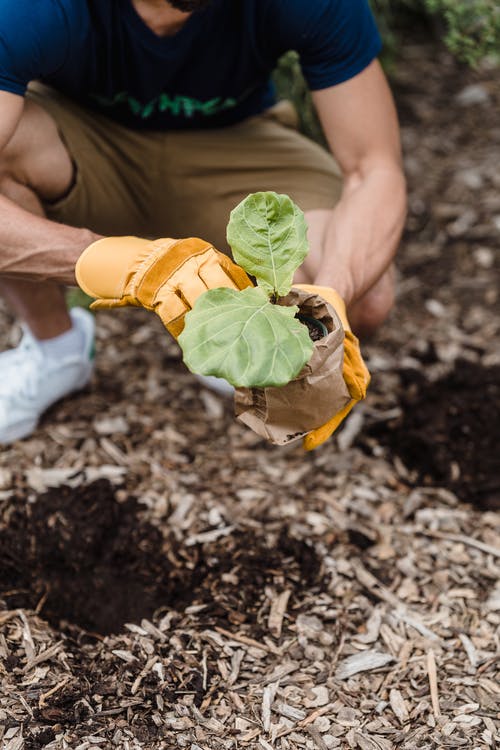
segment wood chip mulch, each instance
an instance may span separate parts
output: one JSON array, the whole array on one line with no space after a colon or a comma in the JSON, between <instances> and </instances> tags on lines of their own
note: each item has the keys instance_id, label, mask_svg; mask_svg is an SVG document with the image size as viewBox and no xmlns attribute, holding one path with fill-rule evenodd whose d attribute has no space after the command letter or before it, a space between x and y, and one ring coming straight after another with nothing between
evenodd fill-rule
<instances>
[{"instance_id":1,"label":"wood chip mulch","mask_svg":"<svg viewBox=\"0 0 500 750\"><path fill-rule=\"evenodd\" d=\"M155 317L136 310L99 314L97 374L91 389L50 409L33 437L0 453L0 747L4 750L122 748L126 750L269 750L495 748L500 747L500 544L498 435L500 180L500 81L497 70L465 71L439 49L408 43L393 83L401 115L410 194L410 214L399 262L399 300L390 321L365 350L374 378L368 401L352 413L344 429L323 448L307 455L297 443L284 449L270 447L233 419L228 402L204 388L184 369L178 350ZM18 333L4 307L0 309L0 349L13 344Z\"/></svg>"}]
</instances>

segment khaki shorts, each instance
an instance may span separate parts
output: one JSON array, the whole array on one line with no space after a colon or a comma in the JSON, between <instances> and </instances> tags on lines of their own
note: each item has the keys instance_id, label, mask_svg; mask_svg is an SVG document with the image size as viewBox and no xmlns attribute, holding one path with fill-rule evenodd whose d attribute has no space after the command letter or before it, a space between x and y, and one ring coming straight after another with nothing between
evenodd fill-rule
<instances>
[{"instance_id":1,"label":"khaki shorts","mask_svg":"<svg viewBox=\"0 0 500 750\"><path fill-rule=\"evenodd\" d=\"M74 185L64 199L44 206L48 218L73 226L84 227L105 235L134 235L152 238L198 236L211 242L222 251L227 249L225 233L230 211L251 192L270 190L287 194L304 210L333 208L342 190L339 168L330 154L297 131L292 105L283 102L265 113L233 126L212 130L152 132L130 130L105 117L83 108L55 92L37 84L31 87L27 96L41 106L53 117L76 168Z\"/></svg>"}]
</instances>

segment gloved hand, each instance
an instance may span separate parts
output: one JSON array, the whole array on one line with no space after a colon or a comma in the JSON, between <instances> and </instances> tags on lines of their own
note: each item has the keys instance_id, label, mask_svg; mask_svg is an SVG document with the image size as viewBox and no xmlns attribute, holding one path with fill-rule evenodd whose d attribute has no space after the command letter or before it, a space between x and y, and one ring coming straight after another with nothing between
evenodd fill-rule
<instances>
[{"instance_id":1,"label":"gloved hand","mask_svg":"<svg viewBox=\"0 0 500 750\"><path fill-rule=\"evenodd\" d=\"M192 308L197 298L208 289L223 287L242 289L253 285L246 273L225 255L217 250L209 243L198 238L145 240L135 237L110 237L96 241L87 248L78 259L75 270L77 282L83 291L97 300L91 305L91 309L105 309L127 306L141 306L157 313L168 330L176 339L183 330L185 314Z\"/></svg>"},{"instance_id":2,"label":"gloved hand","mask_svg":"<svg viewBox=\"0 0 500 750\"><path fill-rule=\"evenodd\" d=\"M319 286L302 284L294 284L294 287L319 295L332 305L341 320L345 332L344 349L343 376L352 399L345 407L322 426L309 433L304 439L304 446L306 450L312 450L324 443L335 431L350 412L357 402L365 398L370 379L370 374L361 355L358 338L352 333L347 317L345 303L338 293L331 288Z\"/></svg>"}]
</instances>

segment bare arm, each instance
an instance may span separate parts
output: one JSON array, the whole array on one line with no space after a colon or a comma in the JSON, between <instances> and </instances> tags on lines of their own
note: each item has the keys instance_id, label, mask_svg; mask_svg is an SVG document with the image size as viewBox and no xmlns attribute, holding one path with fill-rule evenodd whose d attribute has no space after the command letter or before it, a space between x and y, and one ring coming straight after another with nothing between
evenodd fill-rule
<instances>
[{"instance_id":1,"label":"bare arm","mask_svg":"<svg viewBox=\"0 0 500 750\"><path fill-rule=\"evenodd\" d=\"M313 99L330 146L342 170L344 177L344 187L341 199L334 210L327 232L323 256L314 260L316 268L307 270L313 275L315 283L335 287L349 304L359 298L378 281L391 264L399 242L406 214L406 196L405 181L402 169L398 123L392 97L378 61L374 61L365 71L343 84L313 93Z\"/></svg>"},{"instance_id":2,"label":"bare arm","mask_svg":"<svg viewBox=\"0 0 500 750\"><path fill-rule=\"evenodd\" d=\"M24 103L20 96L0 91L0 276L40 281L49 279L68 284L75 284L74 269L77 259L85 248L98 236L86 229L78 229L49 221L43 217L40 204L33 189L16 181L14 175L17 149L12 149L16 130L21 120Z\"/></svg>"}]
</instances>

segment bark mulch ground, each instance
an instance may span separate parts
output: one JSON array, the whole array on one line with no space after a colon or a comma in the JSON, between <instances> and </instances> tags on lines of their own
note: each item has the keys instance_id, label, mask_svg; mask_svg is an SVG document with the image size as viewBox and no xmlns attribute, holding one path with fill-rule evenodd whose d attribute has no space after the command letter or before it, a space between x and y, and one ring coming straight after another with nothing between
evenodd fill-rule
<instances>
[{"instance_id":1,"label":"bark mulch ground","mask_svg":"<svg viewBox=\"0 0 500 750\"><path fill-rule=\"evenodd\" d=\"M393 83L401 116L411 208L399 263L399 298L394 314L376 339L364 348L374 377L368 400L352 414L343 430L322 449L306 455L298 444L281 449L268 446L232 419L231 404L198 386L155 317L134 309L99 316L97 375L91 389L53 407L32 437L0 453L0 747L4 750L123 748L127 750L269 750L495 748L500 744L500 546L498 437L500 349L498 245L500 241L500 78L497 70L466 71L434 47L408 43ZM0 309L0 346L13 345L18 333L4 308Z\"/></svg>"}]
</instances>

